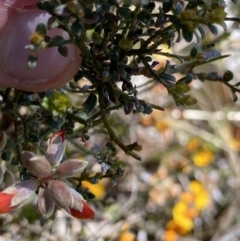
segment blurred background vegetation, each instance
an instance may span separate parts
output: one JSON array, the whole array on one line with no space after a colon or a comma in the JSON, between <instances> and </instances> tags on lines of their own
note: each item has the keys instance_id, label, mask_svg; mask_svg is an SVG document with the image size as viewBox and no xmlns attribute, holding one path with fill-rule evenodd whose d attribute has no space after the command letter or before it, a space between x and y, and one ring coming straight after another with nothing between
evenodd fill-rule
<instances>
[{"instance_id":1,"label":"blurred background vegetation","mask_svg":"<svg viewBox=\"0 0 240 241\"><path fill-rule=\"evenodd\" d=\"M132 77L132 83L137 86L138 98L150 103L155 103L164 107L164 111L154 109L151 114L134 111L128 116L127 109L113 110L108 120L118 138L124 143L137 143L135 147L143 148L138 154L143 161L138 161L113 144L104 125L87 124L80 120L86 120L92 110L94 115L99 116L98 109L86 103L86 96L83 92L85 87L93 84L86 77L74 83L74 89L68 86L60 90L38 95L25 93L18 96L18 114L24 118L26 124L18 128L25 141L23 149L43 149L42 143L50 133L62 129L68 133L68 144L66 156L83 158L89 162L88 170L81 177L80 192L84 194L96 213L95 220L83 221L72 218L62 210L58 210L49 220L42 219L33 206L27 206L10 214L0 215L0 241L23 240L107 241L149 241L153 240L172 241L234 241L240 239L240 198L239 194L240 170L239 153L240 149L239 102L233 102L238 96L233 96L228 86L220 82L204 80L200 74L194 76L190 84L190 94L197 103L193 105L178 106L165 87L160 83L142 75ZM231 53L231 57L202 65L193 70L198 73L217 73L222 76L226 70L232 71L235 76L231 83L237 83L240 76L238 69L239 63L239 26L233 22L227 22L228 31L224 32L219 26L219 33L214 35L208 30L202 45L216 49L224 55ZM10 185L24 173L18 163L16 151L11 149L16 133L11 126L3 126L8 136L8 142L2 153L2 167L6 168L1 190ZM161 50L174 55L188 55L194 45L183 40L178 43L172 43L170 47L165 44L161 45ZM158 62L157 69L164 69L168 61L177 65L179 61L168 56L152 54L151 59ZM229 7L225 10L231 16L240 16L240 4L234 5L226 0ZM31 118L39 113L39 106L33 104L36 100L43 103L42 116L32 123ZM2 101L1 119L10 118ZM16 100L16 94L9 90L2 90L3 96L8 91L9 98ZM182 79L187 74L174 72L175 79ZM67 112L70 106L74 107L74 112ZM26 128L31 134L24 136ZM93 97L90 102L96 102Z\"/></svg>"}]
</instances>

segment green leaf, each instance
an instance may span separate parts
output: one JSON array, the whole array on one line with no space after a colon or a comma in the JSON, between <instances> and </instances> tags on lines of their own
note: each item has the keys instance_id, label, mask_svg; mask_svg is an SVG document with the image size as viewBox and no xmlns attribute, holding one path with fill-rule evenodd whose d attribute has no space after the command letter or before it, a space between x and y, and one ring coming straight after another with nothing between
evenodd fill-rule
<instances>
[{"instance_id":1,"label":"green leaf","mask_svg":"<svg viewBox=\"0 0 240 241\"><path fill-rule=\"evenodd\" d=\"M204 28L201 26L199 26L197 27L201 36L202 40L206 37L206 34Z\"/></svg>"},{"instance_id":2,"label":"green leaf","mask_svg":"<svg viewBox=\"0 0 240 241\"><path fill-rule=\"evenodd\" d=\"M11 165L16 166L18 166L20 164L19 159L15 156L12 158Z\"/></svg>"},{"instance_id":3,"label":"green leaf","mask_svg":"<svg viewBox=\"0 0 240 241\"><path fill-rule=\"evenodd\" d=\"M65 39L61 36L56 36L54 37L53 37L47 45L47 47L51 48L49 47L55 47L60 45L64 43L65 41Z\"/></svg>"},{"instance_id":4,"label":"green leaf","mask_svg":"<svg viewBox=\"0 0 240 241\"><path fill-rule=\"evenodd\" d=\"M143 23L147 25L150 25L153 19L152 20L152 16L149 12L145 11L140 11L138 15L137 16L139 20Z\"/></svg>"},{"instance_id":5,"label":"green leaf","mask_svg":"<svg viewBox=\"0 0 240 241\"><path fill-rule=\"evenodd\" d=\"M187 92L191 89L190 88L185 82L177 82L177 83L176 85L172 87L172 91L177 93L178 94L182 94Z\"/></svg>"},{"instance_id":6,"label":"green leaf","mask_svg":"<svg viewBox=\"0 0 240 241\"><path fill-rule=\"evenodd\" d=\"M174 13L175 15L179 15L183 10L184 8L182 4L183 3L177 2L177 4L175 6Z\"/></svg>"},{"instance_id":7,"label":"green leaf","mask_svg":"<svg viewBox=\"0 0 240 241\"><path fill-rule=\"evenodd\" d=\"M190 53L191 57L195 57L200 51L200 46L198 44L194 44L193 48L192 48Z\"/></svg>"},{"instance_id":8,"label":"green leaf","mask_svg":"<svg viewBox=\"0 0 240 241\"><path fill-rule=\"evenodd\" d=\"M84 102L83 106L84 106L83 110L88 114L94 109L97 103L97 97L96 95L91 93L88 97L86 101Z\"/></svg>"},{"instance_id":9,"label":"green leaf","mask_svg":"<svg viewBox=\"0 0 240 241\"><path fill-rule=\"evenodd\" d=\"M80 33L83 29L83 27L79 20L77 18L76 22L75 20L71 26L71 33L74 35L76 35Z\"/></svg>"},{"instance_id":10,"label":"green leaf","mask_svg":"<svg viewBox=\"0 0 240 241\"><path fill-rule=\"evenodd\" d=\"M162 11L165 13L169 12L172 8L173 6L173 1L171 0L167 1L168 2L164 1L163 3L162 6Z\"/></svg>"},{"instance_id":11,"label":"green leaf","mask_svg":"<svg viewBox=\"0 0 240 241\"><path fill-rule=\"evenodd\" d=\"M132 46L132 41L125 38L122 38L119 42L119 47L125 50L129 50Z\"/></svg>"},{"instance_id":12,"label":"green leaf","mask_svg":"<svg viewBox=\"0 0 240 241\"><path fill-rule=\"evenodd\" d=\"M184 26L182 29L182 33L183 37L186 41L187 42L191 42L193 38L193 33L191 32Z\"/></svg>"},{"instance_id":13,"label":"green leaf","mask_svg":"<svg viewBox=\"0 0 240 241\"><path fill-rule=\"evenodd\" d=\"M39 23L36 28L35 32L36 32L42 36L43 37L45 37L47 32L47 29L44 23Z\"/></svg>"},{"instance_id":14,"label":"green leaf","mask_svg":"<svg viewBox=\"0 0 240 241\"><path fill-rule=\"evenodd\" d=\"M68 55L68 48L65 46L60 46L58 47L58 51L63 57L67 57Z\"/></svg>"},{"instance_id":15,"label":"green leaf","mask_svg":"<svg viewBox=\"0 0 240 241\"><path fill-rule=\"evenodd\" d=\"M217 35L218 34L218 30L216 26L211 24L209 24L207 25L212 34Z\"/></svg>"},{"instance_id":16,"label":"green leaf","mask_svg":"<svg viewBox=\"0 0 240 241\"><path fill-rule=\"evenodd\" d=\"M126 19L130 19L132 15L132 11L128 8L124 7L121 7L117 8L117 17L120 18Z\"/></svg>"}]
</instances>

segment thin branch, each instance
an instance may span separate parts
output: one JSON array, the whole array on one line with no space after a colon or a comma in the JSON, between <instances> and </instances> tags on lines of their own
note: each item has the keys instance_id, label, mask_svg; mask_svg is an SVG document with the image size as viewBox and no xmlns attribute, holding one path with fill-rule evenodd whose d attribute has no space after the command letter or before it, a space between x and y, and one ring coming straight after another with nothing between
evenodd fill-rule
<instances>
[{"instance_id":1,"label":"thin branch","mask_svg":"<svg viewBox=\"0 0 240 241\"><path fill-rule=\"evenodd\" d=\"M141 161L141 157L131 150L121 142L115 134L115 133L111 127L108 121L108 120L104 105L104 101L103 97L102 88L99 88L99 101L100 111L102 119L103 122L105 126L112 141L113 141L128 155L129 155L138 160Z\"/></svg>"}]
</instances>

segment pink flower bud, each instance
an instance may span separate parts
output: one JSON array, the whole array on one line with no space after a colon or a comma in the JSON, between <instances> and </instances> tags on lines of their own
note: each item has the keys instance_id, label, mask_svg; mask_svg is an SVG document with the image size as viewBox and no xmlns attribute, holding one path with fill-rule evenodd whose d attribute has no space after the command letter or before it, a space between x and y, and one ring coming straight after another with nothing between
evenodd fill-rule
<instances>
[{"instance_id":1,"label":"pink flower bud","mask_svg":"<svg viewBox=\"0 0 240 241\"><path fill-rule=\"evenodd\" d=\"M64 162L59 165L55 172L55 175L59 178L64 178L73 177L75 176L84 170L88 163L85 161L77 159L70 159Z\"/></svg>"},{"instance_id":2,"label":"pink flower bud","mask_svg":"<svg viewBox=\"0 0 240 241\"><path fill-rule=\"evenodd\" d=\"M65 132L61 131L53 135L48 141L48 148L46 152L46 157L52 167L54 167L59 164L65 152L66 147Z\"/></svg>"}]
</instances>

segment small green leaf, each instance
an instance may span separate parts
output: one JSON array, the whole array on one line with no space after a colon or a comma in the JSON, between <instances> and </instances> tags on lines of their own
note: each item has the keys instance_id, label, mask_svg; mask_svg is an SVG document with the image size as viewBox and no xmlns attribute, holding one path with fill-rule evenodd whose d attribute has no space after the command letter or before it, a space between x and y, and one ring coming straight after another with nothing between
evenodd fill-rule
<instances>
[{"instance_id":1,"label":"small green leaf","mask_svg":"<svg viewBox=\"0 0 240 241\"><path fill-rule=\"evenodd\" d=\"M122 38L119 42L119 47L125 50L129 50L132 46L132 41L125 38Z\"/></svg>"},{"instance_id":2,"label":"small green leaf","mask_svg":"<svg viewBox=\"0 0 240 241\"><path fill-rule=\"evenodd\" d=\"M137 16L139 20L140 21L145 24L148 25L150 25L151 24L153 19L152 20L152 16L149 12L145 11L140 11Z\"/></svg>"},{"instance_id":3,"label":"small green leaf","mask_svg":"<svg viewBox=\"0 0 240 241\"><path fill-rule=\"evenodd\" d=\"M83 110L88 114L94 109L97 103L97 97L96 95L91 93L88 97L86 101L84 102L83 106L84 106Z\"/></svg>"},{"instance_id":4,"label":"small green leaf","mask_svg":"<svg viewBox=\"0 0 240 241\"><path fill-rule=\"evenodd\" d=\"M179 15L183 10L184 8L181 2L178 1L174 8L174 13L175 15Z\"/></svg>"},{"instance_id":5,"label":"small green leaf","mask_svg":"<svg viewBox=\"0 0 240 241\"><path fill-rule=\"evenodd\" d=\"M197 27L201 36L202 40L206 37L206 34L204 28L201 26L199 26Z\"/></svg>"},{"instance_id":6,"label":"small green leaf","mask_svg":"<svg viewBox=\"0 0 240 241\"><path fill-rule=\"evenodd\" d=\"M125 115L128 115L132 112L133 108L133 103L129 101L127 102L125 102L124 105L124 111Z\"/></svg>"},{"instance_id":7,"label":"small green leaf","mask_svg":"<svg viewBox=\"0 0 240 241\"><path fill-rule=\"evenodd\" d=\"M190 53L191 57L195 57L200 51L200 46L198 44L194 44L193 48L192 48Z\"/></svg>"},{"instance_id":8,"label":"small green leaf","mask_svg":"<svg viewBox=\"0 0 240 241\"><path fill-rule=\"evenodd\" d=\"M83 27L79 20L77 20L79 19L75 20L71 26L71 33L74 35L76 35L80 33L83 29Z\"/></svg>"},{"instance_id":9,"label":"small green leaf","mask_svg":"<svg viewBox=\"0 0 240 241\"><path fill-rule=\"evenodd\" d=\"M19 163L19 159L15 156L12 158L11 165L16 166L17 166L21 163Z\"/></svg>"},{"instance_id":10,"label":"small green leaf","mask_svg":"<svg viewBox=\"0 0 240 241\"><path fill-rule=\"evenodd\" d=\"M212 34L217 35L218 34L218 30L216 26L211 24L209 24L207 25Z\"/></svg>"},{"instance_id":11,"label":"small green leaf","mask_svg":"<svg viewBox=\"0 0 240 241\"><path fill-rule=\"evenodd\" d=\"M68 55L68 48L65 46L60 46L58 47L58 51L63 57L67 57Z\"/></svg>"},{"instance_id":12,"label":"small green leaf","mask_svg":"<svg viewBox=\"0 0 240 241\"><path fill-rule=\"evenodd\" d=\"M47 29L44 23L39 23L36 28L35 32L36 32L42 36L43 37L45 37L47 32Z\"/></svg>"},{"instance_id":13,"label":"small green leaf","mask_svg":"<svg viewBox=\"0 0 240 241\"><path fill-rule=\"evenodd\" d=\"M192 97L188 95L185 96L180 99L180 100L183 105L188 106L192 106L196 104L197 104L197 100Z\"/></svg>"},{"instance_id":14,"label":"small green leaf","mask_svg":"<svg viewBox=\"0 0 240 241\"><path fill-rule=\"evenodd\" d=\"M124 7L121 7L117 8L117 17L119 18L126 19L130 19L132 15L132 11L128 8Z\"/></svg>"},{"instance_id":15,"label":"small green leaf","mask_svg":"<svg viewBox=\"0 0 240 241\"><path fill-rule=\"evenodd\" d=\"M51 48L49 47L55 47L60 45L64 43L65 41L65 39L61 36L56 36L52 38L47 45L47 47Z\"/></svg>"},{"instance_id":16,"label":"small green leaf","mask_svg":"<svg viewBox=\"0 0 240 241\"><path fill-rule=\"evenodd\" d=\"M162 11L165 13L169 12L172 8L173 6L173 1L171 0L167 1L168 2L164 1L163 3L162 6Z\"/></svg>"},{"instance_id":17,"label":"small green leaf","mask_svg":"<svg viewBox=\"0 0 240 241\"><path fill-rule=\"evenodd\" d=\"M186 27L183 27L182 29L182 33L183 37L186 41L187 42L191 42L193 38L193 33L189 31Z\"/></svg>"},{"instance_id":18,"label":"small green leaf","mask_svg":"<svg viewBox=\"0 0 240 241\"><path fill-rule=\"evenodd\" d=\"M172 87L172 91L176 92L178 94L182 94L187 92L191 89L190 88L185 82L177 82L177 83L176 85Z\"/></svg>"}]
</instances>

